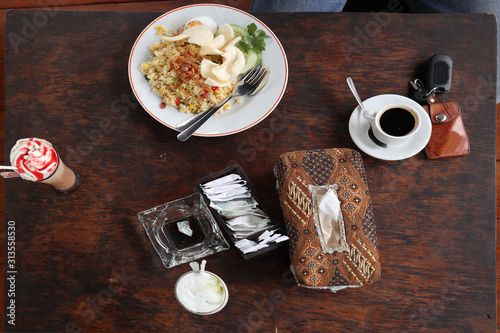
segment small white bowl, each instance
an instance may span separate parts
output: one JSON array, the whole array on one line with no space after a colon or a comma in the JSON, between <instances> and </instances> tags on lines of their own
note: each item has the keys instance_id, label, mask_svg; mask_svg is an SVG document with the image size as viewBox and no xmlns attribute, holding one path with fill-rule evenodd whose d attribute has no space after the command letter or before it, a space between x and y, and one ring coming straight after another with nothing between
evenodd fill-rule
<instances>
[{"instance_id":1,"label":"small white bowl","mask_svg":"<svg viewBox=\"0 0 500 333\"><path fill-rule=\"evenodd\" d=\"M175 292L176 298L180 305L187 310L193 313L201 315L209 315L217 313L224 308L228 301L229 297L228 288L222 279L215 274L208 271L201 272L189 271L181 276L177 281L175 287ZM191 281L191 287L194 287L192 282L203 283L206 276L206 280L211 280L218 285L214 287L221 287L223 291L222 300L214 304L209 304L208 298L206 297L207 291L195 290L191 290L188 292L184 290ZM197 276L195 274L204 274Z\"/></svg>"}]
</instances>

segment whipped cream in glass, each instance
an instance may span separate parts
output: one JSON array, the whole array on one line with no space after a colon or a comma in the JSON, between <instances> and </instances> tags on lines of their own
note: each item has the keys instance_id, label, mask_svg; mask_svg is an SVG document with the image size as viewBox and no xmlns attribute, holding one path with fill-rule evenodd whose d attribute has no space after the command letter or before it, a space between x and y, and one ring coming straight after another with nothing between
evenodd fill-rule
<instances>
[{"instance_id":1,"label":"whipped cream in glass","mask_svg":"<svg viewBox=\"0 0 500 333\"><path fill-rule=\"evenodd\" d=\"M17 141L10 153L10 159L11 165L15 167L18 174L24 179L29 181L46 183L51 185L57 190L64 193L72 192L78 188L81 182L79 174L73 169L65 165L61 159L58 153L51 143L43 139L35 138L25 138Z\"/></svg>"}]
</instances>

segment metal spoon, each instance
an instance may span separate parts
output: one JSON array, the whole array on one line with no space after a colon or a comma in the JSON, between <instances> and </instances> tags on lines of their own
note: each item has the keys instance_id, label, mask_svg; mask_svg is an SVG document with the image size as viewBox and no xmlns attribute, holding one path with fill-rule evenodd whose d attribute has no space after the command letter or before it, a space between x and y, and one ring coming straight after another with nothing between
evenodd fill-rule
<instances>
[{"instance_id":1,"label":"metal spoon","mask_svg":"<svg viewBox=\"0 0 500 333\"><path fill-rule=\"evenodd\" d=\"M372 125L372 121L374 120L373 116L371 116L364 106L358 94L352 79L350 78L352 77L347 77L347 82L350 89L357 101L361 109L363 117L364 117L368 120L369 124L368 136L374 143L381 147L385 148L388 146L387 145L376 138L373 132Z\"/></svg>"}]
</instances>

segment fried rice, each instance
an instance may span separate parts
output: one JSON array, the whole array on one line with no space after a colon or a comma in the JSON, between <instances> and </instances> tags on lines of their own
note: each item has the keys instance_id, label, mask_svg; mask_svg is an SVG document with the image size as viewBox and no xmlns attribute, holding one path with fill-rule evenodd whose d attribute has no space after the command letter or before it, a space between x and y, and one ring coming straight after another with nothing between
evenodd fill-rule
<instances>
[{"instance_id":1,"label":"fried rice","mask_svg":"<svg viewBox=\"0 0 500 333\"><path fill-rule=\"evenodd\" d=\"M140 68L142 73L148 80L153 92L162 98L163 102L161 105L162 108L168 105L177 108L180 112L197 114L212 108L231 94L234 83L226 87L216 87L205 84L205 80L200 73L200 67L201 61L205 58L220 64L222 60L221 56L215 55L201 56L199 53L201 47L189 43L185 40L172 42L164 41L154 44L150 47L150 51L154 54L150 61L141 64Z\"/></svg>"}]
</instances>

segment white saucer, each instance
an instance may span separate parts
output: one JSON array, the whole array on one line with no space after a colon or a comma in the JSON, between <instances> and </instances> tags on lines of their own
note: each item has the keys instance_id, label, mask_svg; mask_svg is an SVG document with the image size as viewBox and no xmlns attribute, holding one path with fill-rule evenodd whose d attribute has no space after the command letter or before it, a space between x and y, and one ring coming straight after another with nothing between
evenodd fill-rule
<instances>
[{"instance_id":1,"label":"white saucer","mask_svg":"<svg viewBox=\"0 0 500 333\"><path fill-rule=\"evenodd\" d=\"M421 116L422 122L419 130L410 142L395 146L389 146L386 148L380 147L371 140L368 135L369 123L363 116L359 106L355 108L351 115L349 123L349 131L352 139L358 148L367 154L373 157L384 160L402 160L413 156L421 151L427 144L430 139L432 127L431 122L427 113L420 104L404 96L391 94L384 94L375 96L363 101L365 108L374 113L385 105L399 103L406 103L415 109Z\"/></svg>"}]
</instances>

